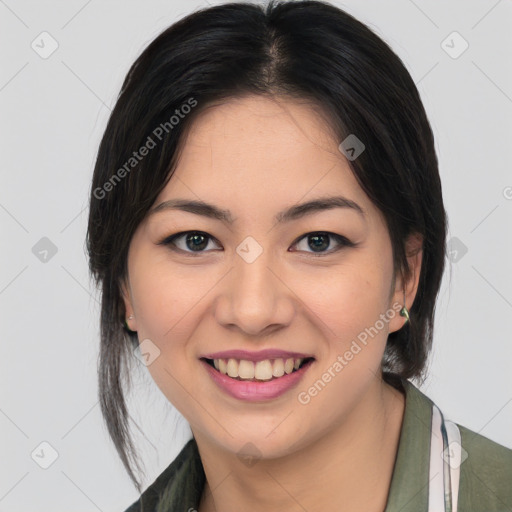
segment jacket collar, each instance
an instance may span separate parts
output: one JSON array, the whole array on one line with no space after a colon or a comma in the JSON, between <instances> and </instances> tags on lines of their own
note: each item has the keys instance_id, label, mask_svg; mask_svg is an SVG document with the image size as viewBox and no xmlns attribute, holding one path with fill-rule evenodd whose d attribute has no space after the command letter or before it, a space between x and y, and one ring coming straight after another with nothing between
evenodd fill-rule
<instances>
[{"instance_id":1,"label":"jacket collar","mask_svg":"<svg viewBox=\"0 0 512 512\"><path fill-rule=\"evenodd\" d=\"M433 402L408 380L401 379L402 386L405 392L406 400L403 420L398 449L396 458L385 512L428 512L429 474L431 425Z\"/></svg>"}]
</instances>

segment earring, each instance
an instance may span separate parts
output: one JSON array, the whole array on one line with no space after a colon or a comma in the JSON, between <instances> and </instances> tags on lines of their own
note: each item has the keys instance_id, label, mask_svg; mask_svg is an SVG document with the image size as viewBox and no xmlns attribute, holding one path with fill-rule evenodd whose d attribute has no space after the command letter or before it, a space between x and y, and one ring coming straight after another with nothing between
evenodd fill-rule
<instances>
[{"instance_id":1,"label":"earring","mask_svg":"<svg viewBox=\"0 0 512 512\"><path fill-rule=\"evenodd\" d=\"M131 320L135 317L132 315L130 315L127 319L123 320L123 324L126 330L130 331L131 332L136 332L131 330L128 325L127 320Z\"/></svg>"},{"instance_id":2,"label":"earring","mask_svg":"<svg viewBox=\"0 0 512 512\"><path fill-rule=\"evenodd\" d=\"M406 303L405 296L405 289L404 292L404 305L400 311L400 315L406 318L405 324L404 325L410 321L409 312L405 304Z\"/></svg>"}]
</instances>

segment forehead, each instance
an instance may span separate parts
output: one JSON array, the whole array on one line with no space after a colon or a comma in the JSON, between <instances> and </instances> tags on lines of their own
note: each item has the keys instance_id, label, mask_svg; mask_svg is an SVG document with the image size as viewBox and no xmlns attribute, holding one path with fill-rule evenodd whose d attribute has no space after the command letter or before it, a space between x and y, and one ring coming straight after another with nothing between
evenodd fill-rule
<instances>
[{"instance_id":1,"label":"forehead","mask_svg":"<svg viewBox=\"0 0 512 512\"><path fill-rule=\"evenodd\" d=\"M232 98L224 103L209 107L200 113L193 122L185 137L177 166L172 178L157 200L164 200L174 197L185 197L233 205L232 208L253 209L255 213L262 208L278 210L285 203L299 202L320 196L340 194L353 200L368 205L368 199L356 180L345 157L338 149L339 144L326 118L319 107L308 102L283 98L273 99L261 96L248 96L241 98Z\"/></svg>"}]
</instances>

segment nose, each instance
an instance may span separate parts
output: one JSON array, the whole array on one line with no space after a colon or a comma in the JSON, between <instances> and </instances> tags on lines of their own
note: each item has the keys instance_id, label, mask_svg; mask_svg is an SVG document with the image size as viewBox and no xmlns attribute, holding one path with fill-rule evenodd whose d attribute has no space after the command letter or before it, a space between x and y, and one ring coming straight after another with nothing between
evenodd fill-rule
<instances>
[{"instance_id":1,"label":"nose","mask_svg":"<svg viewBox=\"0 0 512 512\"><path fill-rule=\"evenodd\" d=\"M263 251L254 261L250 262L243 257L235 253L233 269L227 275L216 302L215 316L220 325L232 330L237 329L246 335L255 336L267 335L290 324L295 312L293 293L287 285L284 278L277 265L273 264L267 250Z\"/></svg>"}]
</instances>

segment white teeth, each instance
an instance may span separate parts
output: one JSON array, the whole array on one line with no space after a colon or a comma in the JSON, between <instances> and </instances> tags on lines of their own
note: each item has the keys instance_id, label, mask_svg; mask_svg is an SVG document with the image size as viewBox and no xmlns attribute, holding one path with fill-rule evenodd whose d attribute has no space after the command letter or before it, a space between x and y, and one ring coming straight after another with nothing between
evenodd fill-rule
<instances>
[{"instance_id":1,"label":"white teeth","mask_svg":"<svg viewBox=\"0 0 512 512\"><path fill-rule=\"evenodd\" d=\"M273 370L273 376L278 377L280 377L284 375L284 363L282 359L277 359L274 361Z\"/></svg>"},{"instance_id":2,"label":"white teeth","mask_svg":"<svg viewBox=\"0 0 512 512\"><path fill-rule=\"evenodd\" d=\"M256 362L245 360L239 360L231 358L229 359L214 359L213 362L215 368L222 373L231 377L250 380L254 379L261 380L270 380L274 377L278 378L286 374L290 374L294 369L297 370L304 359L300 358L276 359L269 359Z\"/></svg>"},{"instance_id":3,"label":"white teeth","mask_svg":"<svg viewBox=\"0 0 512 512\"><path fill-rule=\"evenodd\" d=\"M272 379L273 375L273 371L272 364L269 360L264 360L262 361L258 361L254 366L255 369L254 374L255 378L259 380L268 380ZM245 361L241 361L240 365L241 364Z\"/></svg>"},{"instance_id":4,"label":"white teeth","mask_svg":"<svg viewBox=\"0 0 512 512\"><path fill-rule=\"evenodd\" d=\"M238 368L238 377L245 379L251 379L255 377L255 365L250 361L244 360L240 360ZM261 378L256 370L256 377L262 379Z\"/></svg>"},{"instance_id":5,"label":"white teeth","mask_svg":"<svg viewBox=\"0 0 512 512\"><path fill-rule=\"evenodd\" d=\"M238 374L238 362L234 359L229 359L227 365L227 374L231 377L237 378Z\"/></svg>"},{"instance_id":6,"label":"white teeth","mask_svg":"<svg viewBox=\"0 0 512 512\"><path fill-rule=\"evenodd\" d=\"M293 371L294 363L294 359L292 358L288 358L290 359L287 359L284 365L284 367L285 373L289 374Z\"/></svg>"}]
</instances>

